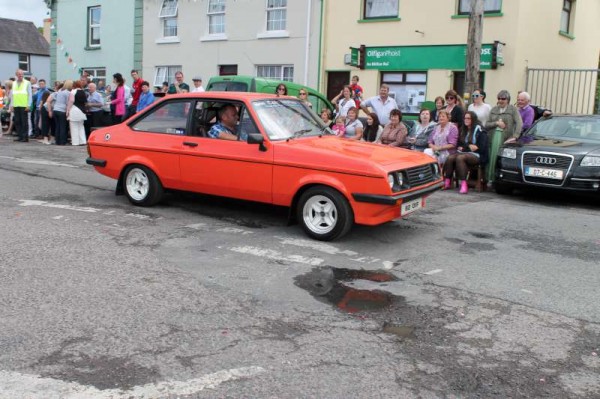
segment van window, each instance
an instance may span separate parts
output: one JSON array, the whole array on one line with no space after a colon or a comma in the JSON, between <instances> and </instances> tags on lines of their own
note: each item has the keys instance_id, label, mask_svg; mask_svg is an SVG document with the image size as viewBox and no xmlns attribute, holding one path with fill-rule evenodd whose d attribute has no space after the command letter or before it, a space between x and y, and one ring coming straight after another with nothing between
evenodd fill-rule
<instances>
[{"instance_id":1,"label":"van window","mask_svg":"<svg viewBox=\"0 0 600 399\"><path fill-rule=\"evenodd\" d=\"M329 105L321 98L309 92L308 99L308 101L312 104L312 108L315 112L319 114L321 110L325 108L330 109L331 109Z\"/></svg>"},{"instance_id":2,"label":"van window","mask_svg":"<svg viewBox=\"0 0 600 399\"><path fill-rule=\"evenodd\" d=\"M221 81L223 82L216 82L212 83L208 89L210 91L222 91L243 92L248 92L248 84L243 82Z\"/></svg>"}]
</instances>

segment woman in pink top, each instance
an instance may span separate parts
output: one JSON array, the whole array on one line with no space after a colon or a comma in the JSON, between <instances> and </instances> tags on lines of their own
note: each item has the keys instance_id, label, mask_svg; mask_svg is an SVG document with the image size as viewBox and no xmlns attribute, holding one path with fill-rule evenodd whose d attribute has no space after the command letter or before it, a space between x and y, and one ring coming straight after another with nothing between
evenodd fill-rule
<instances>
[{"instance_id":1,"label":"woman in pink top","mask_svg":"<svg viewBox=\"0 0 600 399\"><path fill-rule=\"evenodd\" d=\"M431 134L429 140L429 147L423 152L437 159L438 163L442 166L450 154L455 153L458 139L458 129L455 124L450 122L450 115L448 111L444 110L440 110L438 113L438 119L439 123Z\"/></svg>"},{"instance_id":2,"label":"woman in pink top","mask_svg":"<svg viewBox=\"0 0 600 399\"><path fill-rule=\"evenodd\" d=\"M120 73L115 73L113 76L113 82L116 86L115 90L111 93L111 103L112 120L113 124L117 124L122 122L124 118L126 106L125 105L125 100L124 79Z\"/></svg>"}]
</instances>

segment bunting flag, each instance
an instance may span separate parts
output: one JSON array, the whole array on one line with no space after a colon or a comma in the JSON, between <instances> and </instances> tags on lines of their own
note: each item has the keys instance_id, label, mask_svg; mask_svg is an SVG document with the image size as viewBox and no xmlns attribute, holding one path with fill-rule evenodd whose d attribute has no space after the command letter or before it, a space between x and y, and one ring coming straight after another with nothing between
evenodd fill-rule
<instances>
[{"instance_id":1,"label":"bunting flag","mask_svg":"<svg viewBox=\"0 0 600 399\"><path fill-rule=\"evenodd\" d=\"M73 70L77 70L81 75L83 72L83 68L79 67L78 69L78 65L73 59L69 52L68 48L65 47L64 42L61 37L57 37L56 41L57 49L62 53L66 59L67 63L70 64L70 65Z\"/></svg>"}]
</instances>

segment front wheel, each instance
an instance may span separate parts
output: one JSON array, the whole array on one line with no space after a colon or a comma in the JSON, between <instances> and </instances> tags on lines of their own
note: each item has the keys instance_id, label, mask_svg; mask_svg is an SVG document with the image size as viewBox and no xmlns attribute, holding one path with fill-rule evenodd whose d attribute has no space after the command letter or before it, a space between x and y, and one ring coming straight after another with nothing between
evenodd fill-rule
<instances>
[{"instance_id":1,"label":"front wheel","mask_svg":"<svg viewBox=\"0 0 600 399\"><path fill-rule=\"evenodd\" d=\"M297 211L297 219L301 225L306 234L315 239L323 241L330 241L343 236L349 231L353 224L354 220L352 210L346 198L337 191L329 187L323 186L317 186L309 189L302 194L298 202Z\"/></svg>"},{"instance_id":2,"label":"front wheel","mask_svg":"<svg viewBox=\"0 0 600 399\"><path fill-rule=\"evenodd\" d=\"M155 173L147 167L140 165L131 165L125 170L123 181L124 190L127 197L132 204L139 206L151 206L157 204L162 199L163 193L163 187Z\"/></svg>"}]
</instances>

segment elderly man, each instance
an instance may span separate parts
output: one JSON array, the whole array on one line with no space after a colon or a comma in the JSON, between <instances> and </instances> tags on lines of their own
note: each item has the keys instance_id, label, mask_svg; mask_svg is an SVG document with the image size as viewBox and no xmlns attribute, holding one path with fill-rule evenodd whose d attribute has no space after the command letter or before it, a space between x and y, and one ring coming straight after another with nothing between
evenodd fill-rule
<instances>
[{"instance_id":1,"label":"elderly man","mask_svg":"<svg viewBox=\"0 0 600 399\"><path fill-rule=\"evenodd\" d=\"M102 126L103 116L104 97L97 91L97 87L95 83L88 83L88 95L87 99L86 106L88 113L89 119L89 125L86 126L86 138L88 138L92 128Z\"/></svg>"},{"instance_id":2,"label":"elderly man","mask_svg":"<svg viewBox=\"0 0 600 399\"><path fill-rule=\"evenodd\" d=\"M522 132L528 130L532 125L535 119L535 112L532 106L530 106L530 95L526 92L523 91L518 94L517 99L517 104L518 110L522 120Z\"/></svg>"},{"instance_id":3,"label":"elderly man","mask_svg":"<svg viewBox=\"0 0 600 399\"><path fill-rule=\"evenodd\" d=\"M385 84L381 84L379 91L379 95L372 97L361 103L360 108L367 114L371 112L367 107L371 107L378 117L381 125L384 126L388 124L390 120L390 112L394 109L398 109L397 103L394 99L389 97L389 86Z\"/></svg>"},{"instance_id":4,"label":"elderly man","mask_svg":"<svg viewBox=\"0 0 600 399\"><path fill-rule=\"evenodd\" d=\"M211 128L207 135L211 138L230 140L238 140L238 137L235 133L238 119L237 110L235 106L231 104L226 104L219 109L218 116L219 121L214 125Z\"/></svg>"},{"instance_id":5,"label":"elderly man","mask_svg":"<svg viewBox=\"0 0 600 399\"><path fill-rule=\"evenodd\" d=\"M202 78L199 76L195 76L192 80L193 82L194 88L191 89L191 92L204 92L205 90L202 85Z\"/></svg>"},{"instance_id":6,"label":"elderly man","mask_svg":"<svg viewBox=\"0 0 600 399\"><path fill-rule=\"evenodd\" d=\"M15 125L18 138L13 141L28 142L28 123L27 114L29 111L29 107L32 101L32 90L31 85L28 81L24 79L24 72L20 69L16 69L16 79L12 86L12 90L10 94L10 107L9 111L13 112Z\"/></svg>"}]
</instances>

